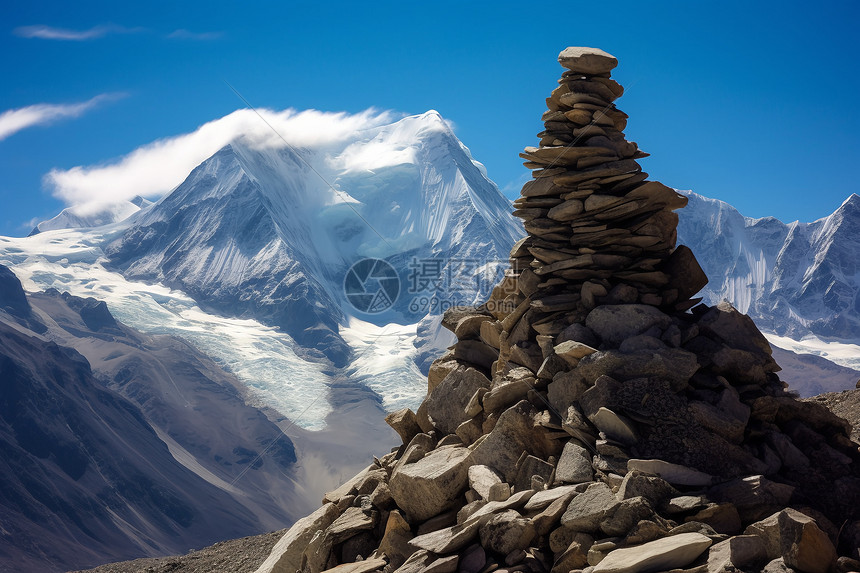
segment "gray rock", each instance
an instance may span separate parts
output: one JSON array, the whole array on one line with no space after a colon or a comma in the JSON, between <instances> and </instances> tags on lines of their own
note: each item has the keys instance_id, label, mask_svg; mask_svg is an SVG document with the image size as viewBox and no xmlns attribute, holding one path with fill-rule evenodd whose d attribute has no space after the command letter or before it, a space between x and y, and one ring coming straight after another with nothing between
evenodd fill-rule
<instances>
[{"instance_id":1,"label":"gray rock","mask_svg":"<svg viewBox=\"0 0 860 573\"><path fill-rule=\"evenodd\" d=\"M796 447L788 436L779 432L772 432L767 435L767 442L779 457L783 465L794 470L802 470L810 467L810 459L800 450Z\"/></svg>"},{"instance_id":2,"label":"gray rock","mask_svg":"<svg viewBox=\"0 0 860 573\"><path fill-rule=\"evenodd\" d=\"M419 550L414 553L399 567L393 573L420 573L437 557L426 550ZM291 573L295 572L287 572Z\"/></svg>"},{"instance_id":3,"label":"gray rock","mask_svg":"<svg viewBox=\"0 0 860 573\"><path fill-rule=\"evenodd\" d=\"M664 329L672 324L671 318L653 306L637 304L629 304L627 305L610 305L598 306L588 314L585 324L591 330L605 343L613 347L617 347L626 339L643 333L655 326Z\"/></svg>"},{"instance_id":4,"label":"gray rock","mask_svg":"<svg viewBox=\"0 0 860 573\"><path fill-rule=\"evenodd\" d=\"M563 359L572 366L576 366L581 358L597 352L596 349L580 342L569 340L553 346L555 354Z\"/></svg>"},{"instance_id":5,"label":"gray rock","mask_svg":"<svg viewBox=\"0 0 860 573\"><path fill-rule=\"evenodd\" d=\"M563 497L572 496L578 493L582 486L569 485L565 486L555 487L534 493L523 508L524 511L529 512L541 510Z\"/></svg>"},{"instance_id":6,"label":"gray rock","mask_svg":"<svg viewBox=\"0 0 860 573\"><path fill-rule=\"evenodd\" d=\"M721 503L719 504L710 504L706 507L701 509L696 513L687 518L688 521L700 522L706 524L719 533L729 535L734 535L740 533L742 526L740 515L735 505L731 503Z\"/></svg>"},{"instance_id":7,"label":"gray rock","mask_svg":"<svg viewBox=\"0 0 860 573\"><path fill-rule=\"evenodd\" d=\"M438 384L451 372L459 367L460 363L453 358L453 353L448 353L433 362L430 367L428 375L428 393L433 391Z\"/></svg>"},{"instance_id":8,"label":"gray rock","mask_svg":"<svg viewBox=\"0 0 860 573\"><path fill-rule=\"evenodd\" d=\"M707 565L708 573L732 572L739 568L743 568L766 562L768 558L764 541L755 535L741 535L726 540L712 546L709 551Z\"/></svg>"},{"instance_id":9,"label":"gray rock","mask_svg":"<svg viewBox=\"0 0 860 573\"><path fill-rule=\"evenodd\" d=\"M704 332L714 335L731 347L751 352L764 359L769 359L772 353L771 346L749 316L741 313L728 302L724 301L709 309L698 321L699 328Z\"/></svg>"},{"instance_id":10,"label":"gray rock","mask_svg":"<svg viewBox=\"0 0 860 573\"><path fill-rule=\"evenodd\" d=\"M494 384L493 388L483 396L483 409L487 412L491 412L506 408L516 403L525 398L529 391L534 388L536 380L529 371L529 376L513 378L506 377L497 384ZM523 370L528 371L523 368L518 368L514 370Z\"/></svg>"},{"instance_id":11,"label":"gray rock","mask_svg":"<svg viewBox=\"0 0 860 573\"><path fill-rule=\"evenodd\" d=\"M781 557L781 549L779 525L779 516L781 512L776 512L766 518L751 524L744 530L744 535L755 535L762 539L765 544L767 556L772 560Z\"/></svg>"},{"instance_id":12,"label":"gray rock","mask_svg":"<svg viewBox=\"0 0 860 573\"><path fill-rule=\"evenodd\" d=\"M637 470L641 472L659 476L670 484L692 486L701 486L710 485L713 481L713 477L700 471L677 464L655 459L648 460L638 459L629 459L627 466L628 471Z\"/></svg>"},{"instance_id":13,"label":"gray rock","mask_svg":"<svg viewBox=\"0 0 860 573\"><path fill-rule=\"evenodd\" d=\"M663 571L685 567L694 561L711 546L712 542L709 538L697 533L686 533L662 538L636 547L616 549L612 551L599 563L595 567L592 573L636 573L648 571Z\"/></svg>"},{"instance_id":14,"label":"gray rock","mask_svg":"<svg viewBox=\"0 0 860 573\"><path fill-rule=\"evenodd\" d=\"M534 456L528 455L519 460L516 477L514 481L515 490L519 491L529 489L535 489L533 486L533 478L538 477L541 484L546 484L550 480L555 469L553 465L541 459Z\"/></svg>"},{"instance_id":15,"label":"gray rock","mask_svg":"<svg viewBox=\"0 0 860 573\"><path fill-rule=\"evenodd\" d=\"M749 522L759 520L788 505L796 488L792 486L771 481L763 476L758 475L732 480L716 486L709 490L709 496L716 501L723 501L733 503L737 508L741 518L745 522Z\"/></svg>"},{"instance_id":16,"label":"gray rock","mask_svg":"<svg viewBox=\"0 0 860 573\"><path fill-rule=\"evenodd\" d=\"M730 416L723 412L718 408L705 402L699 401L690 401L688 405L688 409L694 419L698 424L731 442L738 444L743 441L746 425L745 423Z\"/></svg>"},{"instance_id":17,"label":"gray rock","mask_svg":"<svg viewBox=\"0 0 860 573\"><path fill-rule=\"evenodd\" d=\"M440 557L427 564L421 573L453 573L457 571L459 559L458 554L445 557Z\"/></svg>"},{"instance_id":18,"label":"gray rock","mask_svg":"<svg viewBox=\"0 0 860 573\"><path fill-rule=\"evenodd\" d=\"M616 495L621 500L629 499L640 496L645 498L655 507L662 505L665 500L678 493L668 482L659 477L642 473L638 471L629 471L624 477Z\"/></svg>"},{"instance_id":19,"label":"gray rock","mask_svg":"<svg viewBox=\"0 0 860 573\"><path fill-rule=\"evenodd\" d=\"M485 500L489 500L490 489L493 485L502 483L502 480L496 472L487 466L483 465L473 465L468 470L469 486L476 491L480 497Z\"/></svg>"},{"instance_id":20,"label":"gray rock","mask_svg":"<svg viewBox=\"0 0 860 573\"><path fill-rule=\"evenodd\" d=\"M561 519L562 525L576 531L587 532L594 532L598 530L601 522L605 517L615 511L620 503L607 485L598 481L590 485L586 491L573 498Z\"/></svg>"},{"instance_id":21,"label":"gray rock","mask_svg":"<svg viewBox=\"0 0 860 573\"><path fill-rule=\"evenodd\" d=\"M457 519L459 511L456 508L437 515L420 524L416 532L417 535L421 535L455 525L458 521Z\"/></svg>"},{"instance_id":22,"label":"gray rock","mask_svg":"<svg viewBox=\"0 0 860 573\"><path fill-rule=\"evenodd\" d=\"M325 571L327 573L337 571L337 573L369 573L380 570L388 564L387 561L381 558L372 558L364 560L350 563L345 563L334 568Z\"/></svg>"},{"instance_id":23,"label":"gray rock","mask_svg":"<svg viewBox=\"0 0 860 573\"><path fill-rule=\"evenodd\" d=\"M468 467L472 465L469 449L460 447L448 447L433 451L415 463L407 464L393 472L389 484L392 496L397 504L405 513L410 522L423 521L448 509L465 489L468 482Z\"/></svg>"},{"instance_id":24,"label":"gray rock","mask_svg":"<svg viewBox=\"0 0 860 573\"><path fill-rule=\"evenodd\" d=\"M591 463L591 456L587 450L573 441L569 441L565 445L556 467L555 480L558 483L569 483L576 484L592 481L594 473Z\"/></svg>"},{"instance_id":25,"label":"gray rock","mask_svg":"<svg viewBox=\"0 0 860 573\"><path fill-rule=\"evenodd\" d=\"M618 349L624 353L633 353L643 351L659 351L667 348L667 345L659 338L646 334L642 334L625 339L620 345Z\"/></svg>"},{"instance_id":26,"label":"gray rock","mask_svg":"<svg viewBox=\"0 0 860 573\"><path fill-rule=\"evenodd\" d=\"M301 569L302 555L314 535L328 527L338 517L339 513L334 503L327 503L311 514L295 522L274 546L266 560L261 564L255 573L292 573Z\"/></svg>"},{"instance_id":27,"label":"gray rock","mask_svg":"<svg viewBox=\"0 0 860 573\"><path fill-rule=\"evenodd\" d=\"M703 496L680 496L671 498L668 502L665 509L667 513L672 514L682 513L703 507L708 503L706 498Z\"/></svg>"},{"instance_id":28,"label":"gray rock","mask_svg":"<svg viewBox=\"0 0 860 573\"><path fill-rule=\"evenodd\" d=\"M611 514L606 516L600 523L599 527L602 532L609 536L624 536L640 521L652 518L654 513L651 504L643 497L634 497L622 501Z\"/></svg>"},{"instance_id":29,"label":"gray rock","mask_svg":"<svg viewBox=\"0 0 860 573\"><path fill-rule=\"evenodd\" d=\"M560 332L556 338L556 344L560 344L567 341L573 341L582 343L590 347L597 347L600 341L592 331L582 323L577 322L565 328Z\"/></svg>"},{"instance_id":30,"label":"gray rock","mask_svg":"<svg viewBox=\"0 0 860 573\"><path fill-rule=\"evenodd\" d=\"M323 498L323 504L330 503L328 502L338 503L342 498L355 492L357 485L363 481L368 474L369 473L379 468L374 464L372 464L345 482L334 490L325 494Z\"/></svg>"},{"instance_id":31,"label":"gray rock","mask_svg":"<svg viewBox=\"0 0 860 573\"><path fill-rule=\"evenodd\" d=\"M386 423L396 431L404 444L408 444L415 435L421 432L421 429L417 422L417 418L415 414L411 409L406 408L388 414L385 418Z\"/></svg>"},{"instance_id":32,"label":"gray rock","mask_svg":"<svg viewBox=\"0 0 860 573\"><path fill-rule=\"evenodd\" d=\"M651 377L664 379L675 393L687 388L689 379L700 368L695 354L681 349L665 348L657 351L641 351L633 353L624 353L618 350L601 351L586 357L580 361L576 372L588 380L596 380L604 374L621 380Z\"/></svg>"},{"instance_id":33,"label":"gray rock","mask_svg":"<svg viewBox=\"0 0 860 573\"><path fill-rule=\"evenodd\" d=\"M479 388L490 388L490 382L483 374L473 368L459 367L446 376L428 396L425 401L427 412L436 428L447 434L453 434L459 425L472 417L465 412L472 397Z\"/></svg>"},{"instance_id":34,"label":"gray rock","mask_svg":"<svg viewBox=\"0 0 860 573\"><path fill-rule=\"evenodd\" d=\"M560 523L560 518L566 510L571 500L577 493L569 490L566 494L555 499L545 508L538 514L531 517L538 535L541 536L548 534L554 527Z\"/></svg>"},{"instance_id":35,"label":"gray rock","mask_svg":"<svg viewBox=\"0 0 860 573\"><path fill-rule=\"evenodd\" d=\"M771 561L762 569L762 573L796 573L796 571L785 564L784 560L780 557Z\"/></svg>"},{"instance_id":36,"label":"gray rock","mask_svg":"<svg viewBox=\"0 0 860 573\"><path fill-rule=\"evenodd\" d=\"M523 517L515 510L506 510L492 516L480 529L479 533L482 546L498 553L505 555L515 550L527 548L537 534L534 525L531 520Z\"/></svg>"},{"instance_id":37,"label":"gray rock","mask_svg":"<svg viewBox=\"0 0 860 573\"><path fill-rule=\"evenodd\" d=\"M588 552L592 543L583 543L579 540L573 540L563 552L555 558L553 567L550 573L568 573L569 571L581 569L588 566Z\"/></svg>"},{"instance_id":38,"label":"gray rock","mask_svg":"<svg viewBox=\"0 0 860 573\"><path fill-rule=\"evenodd\" d=\"M718 533L709 526L703 523L692 521L690 521L675 527L669 530L668 535L676 535L684 533L698 533L707 537L715 542L720 542L728 539L728 536L723 534Z\"/></svg>"},{"instance_id":39,"label":"gray rock","mask_svg":"<svg viewBox=\"0 0 860 573\"><path fill-rule=\"evenodd\" d=\"M547 399L554 410L557 412L563 413L588 390L588 386L584 378L576 371L558 372L553 378L553 380L547 387Z\"/></svg>"},{"instance_id":40,"label":"gray rock","mask_svg":"<svg viewBox=\"0 0 860 573\"><path fill-rule=\"evenodd\" d=\"M376 524L378 517L378 512L374 511L366 512L359 507L350 507L343 512L325 531L326 536L330 541L332 545L336 545L363 531L372 529Z\"/></svg>"},{"instance_id":41,"label":"gray rock","mask_svg":"<svg viewBox=\"0 0 860 573\"><path fill-rule=\"evenodd\" d=\"M488 501L493 502L501 502L505 501L511 497L511 488L508 483L502 482L504 483L495 484L490 488L488 496Z\"/></svg>"},{"instance_id":42,"label":"gray rock","mask_svg":"<svg viewBox=\"0 0 860 573\"><path fill-rule=\"evenodd\" d=\"M601 407L592 415L589 418L599 430L609 438L618 442L629 445L636 443L638 439L633 422L625 417L620 415L605 407Z\"/></svg>"},{"instance_id":43,"label":"gray rock","mask_svg":"<svg viewBox=\"0 0 860 573\"><path fill-rule=\"evenodd\" d=\"M473 540L477 538L480 527L491 518L488 514L479 519L471 519L462 524L459 524L415 537L409 543L412 547L429 551L436 554L445 554L457 551L471 544Z\"/></svg>"},{"instance_id":44,"label":"gray rock","mask_svg":"<svg viewBox=\"0 0 860 573\"><path fill-rule=\"evenodd\" d=\"M534 423L535 410L528 402L523 401L503 411L491 432L472 445L472 463L487 465L499 473L507 483L513 483L517 476L517 462L524 451L545 460L551 455L557 455L560 446L550 439L546 429Z\"/></svg>"},{"instance_id":45,"label":"gray rock","mask_svg":"<svg viewBox=\"0 0 860 573\"><path fill-rule=\"evenodd\" d=\"M470 445L483 435L482 423L479 417L477 417L466 421L458 426L455 432L464 445Z\"/></svg>"}]
</instances>

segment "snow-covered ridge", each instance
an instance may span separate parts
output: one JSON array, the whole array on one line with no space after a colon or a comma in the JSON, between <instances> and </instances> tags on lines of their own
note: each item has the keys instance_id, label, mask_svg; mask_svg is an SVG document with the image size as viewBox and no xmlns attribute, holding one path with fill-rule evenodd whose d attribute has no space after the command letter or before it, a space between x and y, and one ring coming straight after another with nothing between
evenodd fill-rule
<instances>
[{"instance_id":1,"label":"snow-covered ridge","mask_svg":"<svg viewBox=\"0 0 860 573\"><path fill-rule=\"evenodd\" d=\"M130 200L122 200L114 202L80 205L66 208L53 218L38 223L30 234L34 235L45 231L61 229L98 227L122 221L152 204L152 202L140 196L136 196Z\"/></svg>"},{"instance_id":2,"label":"snow-covered ridge","mask_svg":"<svg viewBox=\"0 0 860 573\"><path fill-rule=\"evenodd\" d=\"M753 318L762 330L780 336L788 336L796 340L809 336L852 344L860 344L860 197L854 193L831 215L810 223L796 222L785 224L772 217L755 219L743 216L728 204L683 190L690 202L681 215L679 226L679 242L691 246L712 282L703 291L706 302L713 303L726 299Z\"/></svg>"},{"instance_id":3,"label":"snow-covered ridge","mask_svg":"<svg viewBox=\"0 0 860 573\"><path fill-rule=\"evenodd\" d=\"M375 125L303 146L287 144L277 138L237 137L195 168L169 195L122 222L98 228L51 231L25 239L0 239L0 259L13 267L29 290L53 288L105 300L119 319L145 332L168 332L185 338L234 372L263 401L309 429L322 428L330 407L327 385L345 381L372 389L388 410L418 404L426 387L420 369L445 346L446 336L438 331L438 308L414 308L407 290L411 260L439 259L443 275L459 260L474 260L484 268L501 267L523 228L512 218L510 204L437 112L432 111L384 125ZM401 294L395 306L380 314L361 313L344 297L343 280L348 267L363 257L387 258L401 276ZM487 295L468 283L451 292L433 293L476 304ZM337 366L322 360L323 352Z\"/></svg>"}]
</instances>

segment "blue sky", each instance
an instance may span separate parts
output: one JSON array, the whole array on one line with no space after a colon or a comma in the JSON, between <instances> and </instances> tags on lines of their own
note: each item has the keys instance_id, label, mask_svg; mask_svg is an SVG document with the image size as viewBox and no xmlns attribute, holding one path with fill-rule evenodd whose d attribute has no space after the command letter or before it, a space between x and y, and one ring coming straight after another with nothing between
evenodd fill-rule
<instances>
[{"instance_id":1,"label":"blue sky","mask_svg":"<svg viewBox=\"0 0 860 573\"><path fill-rule=\"evenodd\" d=\"M830 213L851 193L860 191L855 173L860 149L860 113L858 109L860 45L856 37L860 2L622 2L610 3L440 2L430 4L406 3L210 2L52 2L6 3L0 36L0 235L26 235L33 221L51 217L64 206L44 179L47 172L108 163L156 140L185 133L244 106L226 81L257 107L359 112L371 107L413 114L435 109L456 126L456 133L509 196L514 198L528 173L517 155L524 146L536 144L545 99L562 70L556 62L557 53L567 45L597 45L621 60L613 76L628 89L617 105L631 116L626 134L652 156L640 162L655 180L730 202L747 215L809 221Z\"/></svg>"}]
</instances>

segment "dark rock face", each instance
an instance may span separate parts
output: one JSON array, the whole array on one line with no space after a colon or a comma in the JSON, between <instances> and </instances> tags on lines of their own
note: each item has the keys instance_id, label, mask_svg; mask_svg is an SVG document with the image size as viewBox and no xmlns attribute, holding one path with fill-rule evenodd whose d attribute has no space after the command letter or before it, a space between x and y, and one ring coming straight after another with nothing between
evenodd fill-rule
<instances>
[{"instance_id":1,"label":"dark rock face","mask_svg":"<svg viewBox=\"0 0 860 573\"><path fill-rule=\"evenodd\" d=\"M175 553L235 535L248 535L275 528L300 513L301 498L284 475L292 475L296 456L292 442L260 411L244 403L237 381L186 343L168 336L145 336L116 321L103 302L76 297L53 290L25 295L13 274L6 282L14 286L7 298L18 299L17 316L0 310L0 522L5 533L0 538L0 561L18 571L61 571L120 559ZM31 330L37 315L51 326L36 322L44 338ZM118 529L117 519L129 525Z\"/></svg>"},{"instance_id":2,"label":"dark rock face","mask_svg":"<svg viewBox=\"0 0 860 573\"><path fill-rule=\"evenodd\" d=\"M20 282L11 270L0 264L0 309L4 310L10 314L17 317L22 317L29 316L31 310Z\"/></svg>"},{"instance_id":3,"label":"dark rock face","mask_svg":"<svg viewBox=\"0 0 860 573\"><path fill-rule=\"evenodd\" d=\"M10 269L4 265L0 265L0 311L5 311L18 322L25 325L33 331L37 333L43 333L46 329L45 325L35 316L28 302L20 281Z\"/></svg>"},{"instance_id":4,"label":"dark rock face","mask_svg":"<svg viewBox=\"0 0 860 573\"><path fill-rule=\"evenodd\" d=\"M207 483L179 464L133 404L106 389L94 377L85 358L72 350L26 336L0 322L0 444L3 481L0 490L0 514L5 531L0 547L19 571L57 571L140 554L142 542L178 552L214 539L215 532L224 528L238 534L254 530L253 521L242 518L243 508L223 491ZM118 529L114 521L119 517L136 530L135 534Z\"/></svg>"}]
</instances>

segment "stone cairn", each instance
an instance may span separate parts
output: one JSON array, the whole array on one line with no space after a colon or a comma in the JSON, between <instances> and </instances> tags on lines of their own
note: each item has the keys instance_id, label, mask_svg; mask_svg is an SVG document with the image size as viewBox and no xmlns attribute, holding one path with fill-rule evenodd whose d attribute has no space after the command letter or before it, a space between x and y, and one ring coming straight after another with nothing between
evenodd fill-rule
<instances>
[{"instance_id":1,"label":"stone cairn","mask_svg":"<svg viewBox=\"0 0 860 573\"><path fill-rule=\"evenodd\" d=\"M779 379L769 345L750 319L725 303L710 308L691 297L708 281L689 249L675 246L677 214L687 200L659 182L648 182L635 159L647 156L622 135L628 117L611 103L624 91L609 75L618 60L597 48L566 48L558 59L566 69L548 100L540 146L522 153L534 175L514 205L529 234L512 249L512 268L482 307L450 310L442 320L459 341L430 368L427 397L415 413L404 409L386 417L404 443L324 498L322 508L294 524L258 572L422 573L567 572L746 571L823 573L860 570L860 455L847 422L817 404L798 401Z\"/></svg>"}]
</instances>

